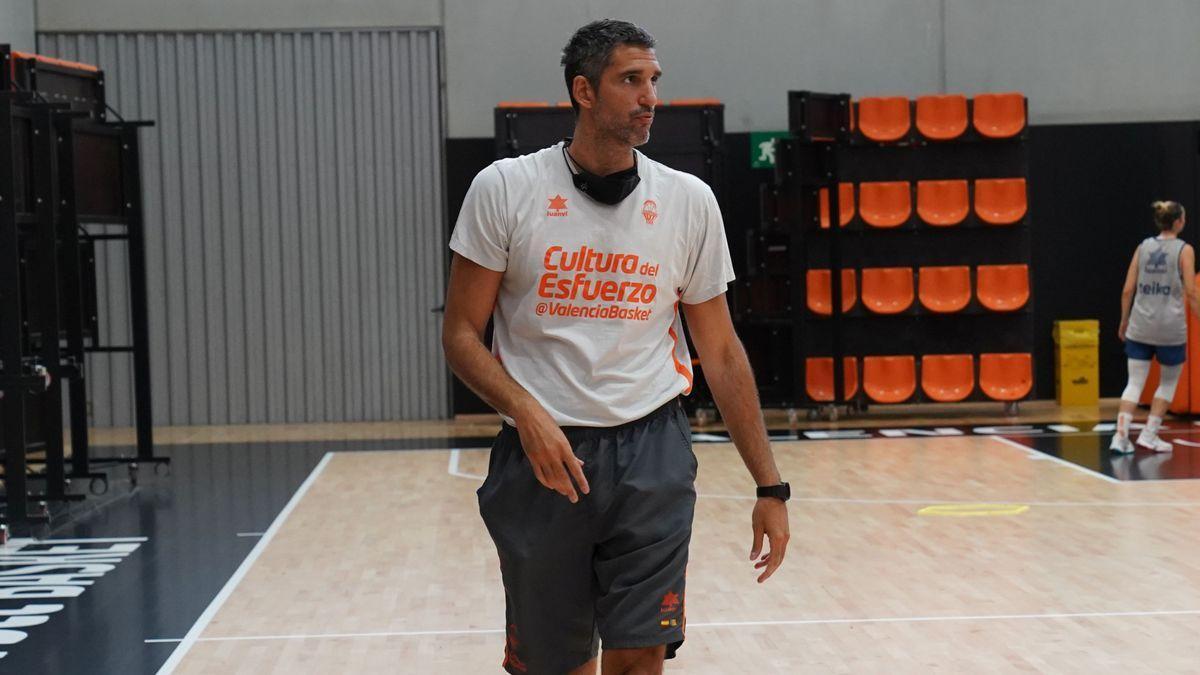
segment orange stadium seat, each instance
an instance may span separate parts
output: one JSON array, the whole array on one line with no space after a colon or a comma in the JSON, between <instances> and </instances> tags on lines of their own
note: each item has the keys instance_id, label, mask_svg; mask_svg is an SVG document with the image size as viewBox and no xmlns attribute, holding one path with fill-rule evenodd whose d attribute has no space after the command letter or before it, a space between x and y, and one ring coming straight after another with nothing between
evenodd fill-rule
<instances>
[{"instance_id":1,"label":"orange stadium seat","mask_svg":"<svg viewBox=\"0 0 1200 675\"><path fill-rule=\"evenodd\" d=\"M1009 178L1007 179L980 179L975 182L975 211L979 218L987 223L995 225L1009 225L1018 222L1026 215L1027 206L1026 182L1024 178Z\"/></svg>"},{"instance_id":2,"label":"orange stadium seat","mask_svg":"<svg viewBox=\"0 0 1200 675\"><path fill-rule=\"evenodd\" d=\"M916 389L915 360L914 356L869 356L863 358L863 388L868 397L878 403L901 403L912 397Z\"/></svg>"},{"instance_id":3,"label":"orange stadium seat","mask_svg":"<svg viewBox=\"0 0 1200 675\"><path fill-rule=\"evenodd\" d=\"M883 142L891 142L904 138L909 132L911 125L908 99L904 97L871 97L861 99L858 103L858 126L863 135L872 140Z\"/></svg>"},{"instance_id":4,"label":"orange stadium seat","mask_svg":"<svg viewBox=\"0 0 1200 675\"><path fill-rule=\"evenodd\" d=\"M1026 108L1024 95L1018 93L1001 93L997 94L981 94L974 97L973 125L980 134L989 138L1006 138L1018 135L1026 127Z\"/></svg>"},{"instance_id":5,"label":"orange stadium seat","mask_svg":"<svg viewBox=\"0 0 1200 675\"><path fill-rule=\"evenodd\" d=\"M830 270L813 269L806 272L807 294L806 305L812 313L823 316L829 316L832 312L832 275ZM842 269L842 312L848 312L856 305L857 299L856 278L854 269Z\"/></svg>"},{"instance_id":6,"label":"orange stadium seat","mask_svg":"<svg viewBox=\"0 0 1200 675\"><path fill-rule=\"evenodd\" d=\"M921 380L922 390L929 399L939 402L956 402L967 398L974 389L974 360L971 354L957 354L953 355L926 355L921 358Z\"/></svg>"},{"instance_id":7,"label":"orange stadium seat","mask_svg":"<svg viewBox=\"0 0 1200 675\"><path fill-rule=\"evenodd\" d=\"M825 403L834 402L834 370L832 357L811 357L806 359L806 392L811 400ZM858 372L857 359L853 357L843 357L843 374L844 396L847 400L854 397L858 390Z\"/></svg>"},{"instance_id":8,"label":"orange stadium seat","mask_svg":"<svg viewBox=\"0 0 1200 675\"><path fill-rule=\"evenodd\" d=\"M892 182L864 182L859 184L859 211L863 219L868 225L879 228L888 228L897 227L908 221L912 211L910 183L904 181Z\"/></svg>"},{"instance_id":9,"label":"orange stadium seat","mask_svg":"<svg viewBox=\"0 0 1200 675\"><path fill-rule=\"evenodd\" d=\"M1030 296L1028 265L1022 264L1013 265L980 265L977 269L977 282L976 294L981 304L990 311L1003 312L1014 311L1024 307Z\"/></svg>"},{"instance_id":10,"label":"orange stadium seat","mask_svg":"<svg viewBox=\"0 0 1200 675\"><path fill-rule=\"evenodd\" d=\"M922 221L933 226L951 226L959 224L966 218L970 209L968 184L966 180L917 181L917 212Z\"/></svg>"},{"instance_id":11,"label":"orange stadium seat","mask_svg":"<svg viewBox=\"0 0 1200 675\"><path fill-rule=\"evenodd\" d=\"M960 136L966 131L968 124L967 103L965 95L932 95L918 97L916 103L916 126L921 135L932 140L950 140Z\"/></svg>"},{"instance_id":12,"label":"orange stadium seat","mask_svg":"<svg viewBox=\"0 0 1200 675\"><path fill-rule=\"evenodd\" d=\"M947 266L945 267L921 267L918 271L918 293L921 305L932 312L941 313L953 313L963 310L971 301L970 267L965 266Z\"/></svg>"},{"instance_id":13,"label":"orange stadium seat","mask_svg":"<svg viewBox=\"0 0 1200 675\"><path fill-rule=\"evenodd\" d=\"M913 269L906 267L897 268L867 268L862 270L862 302L870 311L880 314L896 314L905 311L912 305L914 298Z\"/></svg>"},{"instance_id":14,"label":"orange stadium seat","mask_svg":"<svg viewBox=\"0 0 1200 675\"><path fill-rule=\"evenodd\" d=\"M980 370L979 383L983 393L993 400L1009 402L1020 400L1028 395L1032 388L1032 359L1030 353L1014 353L996 354L980 354Z\"/></svg>"},{"instance_id":15,"label":"orange stadium seat","mask_svg":"<svg viewBox=\"0 0 1200 675\"><path fill-rule=\"evenodd\" d=\"M840 217L839 222L841 227L845 227L853 218L855 213L854 190L852 183L839 183L839 192L838 196ZM830 226L829 209L830 211L828 188L821 188L819 192L820 208L820 227L827 230Z\"/></svg>"}]
</instances>

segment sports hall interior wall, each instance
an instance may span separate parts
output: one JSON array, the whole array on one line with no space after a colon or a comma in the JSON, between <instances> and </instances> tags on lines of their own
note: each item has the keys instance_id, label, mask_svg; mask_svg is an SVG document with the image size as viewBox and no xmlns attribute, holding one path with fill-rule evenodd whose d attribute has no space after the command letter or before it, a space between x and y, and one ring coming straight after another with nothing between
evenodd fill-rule
<instances>
[{"instance_id":1,"label":"sports hall interior wall","mask_svg":"<svg viewBox=\"0 0 1200 675\"><path fill-rule=\"evenodd\" d=\"M950 92L1021 91L1029 97L1036 136L1043 125L1154 122L1194 118L1200 107L1200 80L1194 76L1200 45L1191 35L1200 19L1200 4L1186 0L1062 0L1052 3L975 0L881 0L869 3L831 3L826 0L757 0L749 13L742 4L673 0L642 3L614 0L568 3L540 0L481 3L470 0L264 0L252 3L233 0L0 0L0 34L26 49L41 49L56 36L78 33L59 57L95 58L77 47L120 34L132 45L181 47L240 39L276 46L317 31L323 40L360 41L362 32L421 26L434 35L439 132L429 142L452 149L492 134L492 105L504 99L559 101L564 94L557 52L571 31L590 20L611 15L644 24L659 40L664 97L715 97L727 102L726 126L732 148L744 148L746 132L787 128L784 91L797 88L850 92L856 96ZM278 372L259 359L252 368L207 367L201 348L221 349L194 331L193 342L154 369L157 392L172 392L156 401L156 424L353 421L375 418L367 403L389 416L387 402L364 392L356 406L340 385L328 388L279 385ZM405 391L390 399L414 409L404 415L438 414L450 408L441 395L452 382L437 354L435 322L421 323L422 367L406 370ZM120 112L155 117L155 111L140 112L141 88L159 78L166 90L196 80L139 53L118 50L97 64L114 72L113 89L139 105L119 101ZM1060 307L1082 310L1084 304L1054 304L1072 285L1047 287L1045 278L1035 272L1037 394L1053 396L1048 319ZM211 87L217 104L228 107L241 100L245 119L274 119L270 87ZM129 392L120 367L112 368L111 390L94 401L96 427L127 425L120 402ZM738 177L750 169L731 152L728 203L748 217L757 214L756 181ZM437 203L455 207L435 219L406 221L405 226L422 228L421 246L445 244L428 235L453 219L458 199L436 194ZM1106 342L1102 347L1104 393L1119 391L1119 349ZM444 291L437 273L419 277L429 282L411 315L428 317ZM221 302L198 281L180 309L192 314ZM335 327L351 345L373 340L380 333L352 320ZM1045 235L1038 207L1052 182L1033 180L1034 235ZM195 255L187 263L187 273L215 279L239 272L230 266L213 275ZM1115 322L1116 301L1097 298L1091 316ZM447 187L464 186L479 164L468 161L456 168L468 177L457 182L451 155ZM399 189L398 204L433 199L430 189ZM363 155L350 154L321 166L341 173L353 168ZM365 106L346 103L336 113L366 120L372 114ZM350 380L356 370L325 361L334 380ZM200 195L217 181L178 183L182 191ZM190 139L162 118L152 133ZM285 284L284 303L298 303L302 297ZM441 185L441 167L419 177ZM227 344L240 350L244 338L229 333ZM186 373L190 377L168 387L163 379ZM359 57L343 56L336 67L352 66ZM188 236L216 231L209 227L187 229ZM367 236L371 232L346 228L347 237ZM268 341L251 331L249 347ZM239 160L227 170L254 171ZM266 49L259 60L268 65L275 52ZM208 50L220 63L230 52ZM239 68L251 68L255 61L238 58ZM383 146L356 136L355 141L373 148ZM283 405L267 400L284 392ZM490 160L486 142L476 150Z\"/></svg>"},{"instance_id":2,"label":"sports hall interior wall","mask_svg":"<svg viewBox=\"0 0 1200 675\"><path fill-rule=\"evenodd\" d=\"M0 0L0 44L10 44L16 51L32 51L35 47L36 8L34 0Z\"/></svg>"},{"instance_id":3,"label":"sports hall interior wall","mask_svg":"<svg viewBox=\"0 0 1200 675\"><path fill-rule=\"evenodd\" d=\"M1200 101L1200 79L1194 78L1194 64L1200 61L1200 42L1194 39L1195 26L1200 25L1200 4L1189 0L1058 0L1054 2L975 0L873 0L869 2L831 2L827 0L756 0L752 3L603 0L567 4L556 0L405 0L88 0L37 0L37 30L44 32L209 31L438 26L445 34L445 84L448 136L459 139L491 134L490 107L500 100L561 100L563 92L557 53L572 31L588 21L608 16L642 23L658 38L668 97L716 96L732 106L725 127L732 132L787 128L781 91L788 88L851 92L854 96L1020 90L1031 99L1035 124L1189 119Z\"/></svg>"},{"instance_id":4,"label":"sports hall interior wall","mask_svg":"<svg viewBox=\"0 0 1200 675\"><path fill-rule=\"evenodd\" d=\"M1033 219L1033 295L1037 340L1035 359L1038 392L1046 399L1054 395L1052 325L1055 319L1095 318L1100 320L1100 394L1106 397L1119 397L1126 383L1125 355L1116 334L1120 316L1120 293L1134 248L1143 239L1156 233L1150 217L1150 202L1161 199L1180 200L1193 214L1200 205L1200 174L1197 167L1200 150L1200 122L1173 122L1090 125L1035 126L1031 130L1030 206ZM1184 229L1183 238L1195 246L1200 240L1200 230L1193 221Z\"/></svg>"},{"instance_id":5,"label":"sports hall interior wall","mask_svg":"<svg viewBox=\"0 0 1200 675\"><path fill-rule=\"evenodd\" d=\"M1035 388L1038 398L1054 397L1054 348L1051 329L1056 319L1094 318L1101 321L1100 368L1101 396L1118 397L1125 384L1125 357L1115 334L1120 315L1119 298L1129 260L1137 243L1154 232L1149 216L1149 204L1156 199L1175 199L1200 209L1200 122L1147 122L1118 124L1034 125L1030 130L1030 208L1032 225ZM770 180L771 169L751 169L749 133L726 133L726 176L728 181L722 206L735 268L740 278L745 272L745 241L737 233L759 221L759 185ZM446 242L472 177L494 159L494 138L449 138L446 143L448 217ZM488 408L456 380L453 386L454 408L457 413L485 412ZM1184 231L1184 238L1195 245L1200 239L1200 226L1192 225Z\"/></svg>"}]
</instances>

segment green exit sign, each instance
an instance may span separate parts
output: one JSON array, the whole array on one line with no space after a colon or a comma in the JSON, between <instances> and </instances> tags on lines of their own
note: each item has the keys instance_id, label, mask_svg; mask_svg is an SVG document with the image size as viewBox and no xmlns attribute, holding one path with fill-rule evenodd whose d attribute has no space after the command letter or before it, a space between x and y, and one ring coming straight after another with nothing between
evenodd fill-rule
<instances>
[{"instance_id":1,"label":"green exit sign","mask_svg":"<svg viewBox=\"0 0 1200 675\"><path fill-rule=\"evenodd\" d=\"M774 168L776 164L775 156L775 140L779 138L785 138L790 135L787 131L768 131L766 132L751 132L750 136L751 154L751 168Z\"/></svg>"}]
</instances>

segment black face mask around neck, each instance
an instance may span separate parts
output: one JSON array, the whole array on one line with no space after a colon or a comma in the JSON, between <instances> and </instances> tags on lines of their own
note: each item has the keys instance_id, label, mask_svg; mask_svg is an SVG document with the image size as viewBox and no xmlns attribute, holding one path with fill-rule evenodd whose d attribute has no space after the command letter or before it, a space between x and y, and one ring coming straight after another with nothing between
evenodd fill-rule
<instances>
[{"instance_id":1,"label":"black face mask around neck","mask_svg":"<svg viewBox=\"0 0 1200 675\"><path fill-rule=\"evenodd\" d=\"M629 169L605 176L602 176L589 172L571 158L567 152L566 148L570 143L570 139L565 139L563 147L563 154L574 184L582 192L598 202L609 205L616 205L633 192L640 182L635 159L635 165Z\"/></svg>"}]
</instances>

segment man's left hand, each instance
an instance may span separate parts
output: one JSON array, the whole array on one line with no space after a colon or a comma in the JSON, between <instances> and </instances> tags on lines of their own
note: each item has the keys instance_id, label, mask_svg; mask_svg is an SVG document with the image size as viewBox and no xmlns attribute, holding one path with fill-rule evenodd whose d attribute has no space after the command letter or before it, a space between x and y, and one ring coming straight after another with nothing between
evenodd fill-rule
<instances>
[{"instance_id":1,"label":"man's left hand","mask_svg":"<svg viewBox=\"0 0 1200 675\"><path fill-rule=\"evenodd\" d=\"M766 568L757 580L761 584L772 576L783 562L790 535L786 502L772 497L764 497L757 500L752 514L753 542L749 560L755 561L755 569ZM769 552L761 555L764 533L769 541L770 547Z\"/></svg>"}]
</instances>

